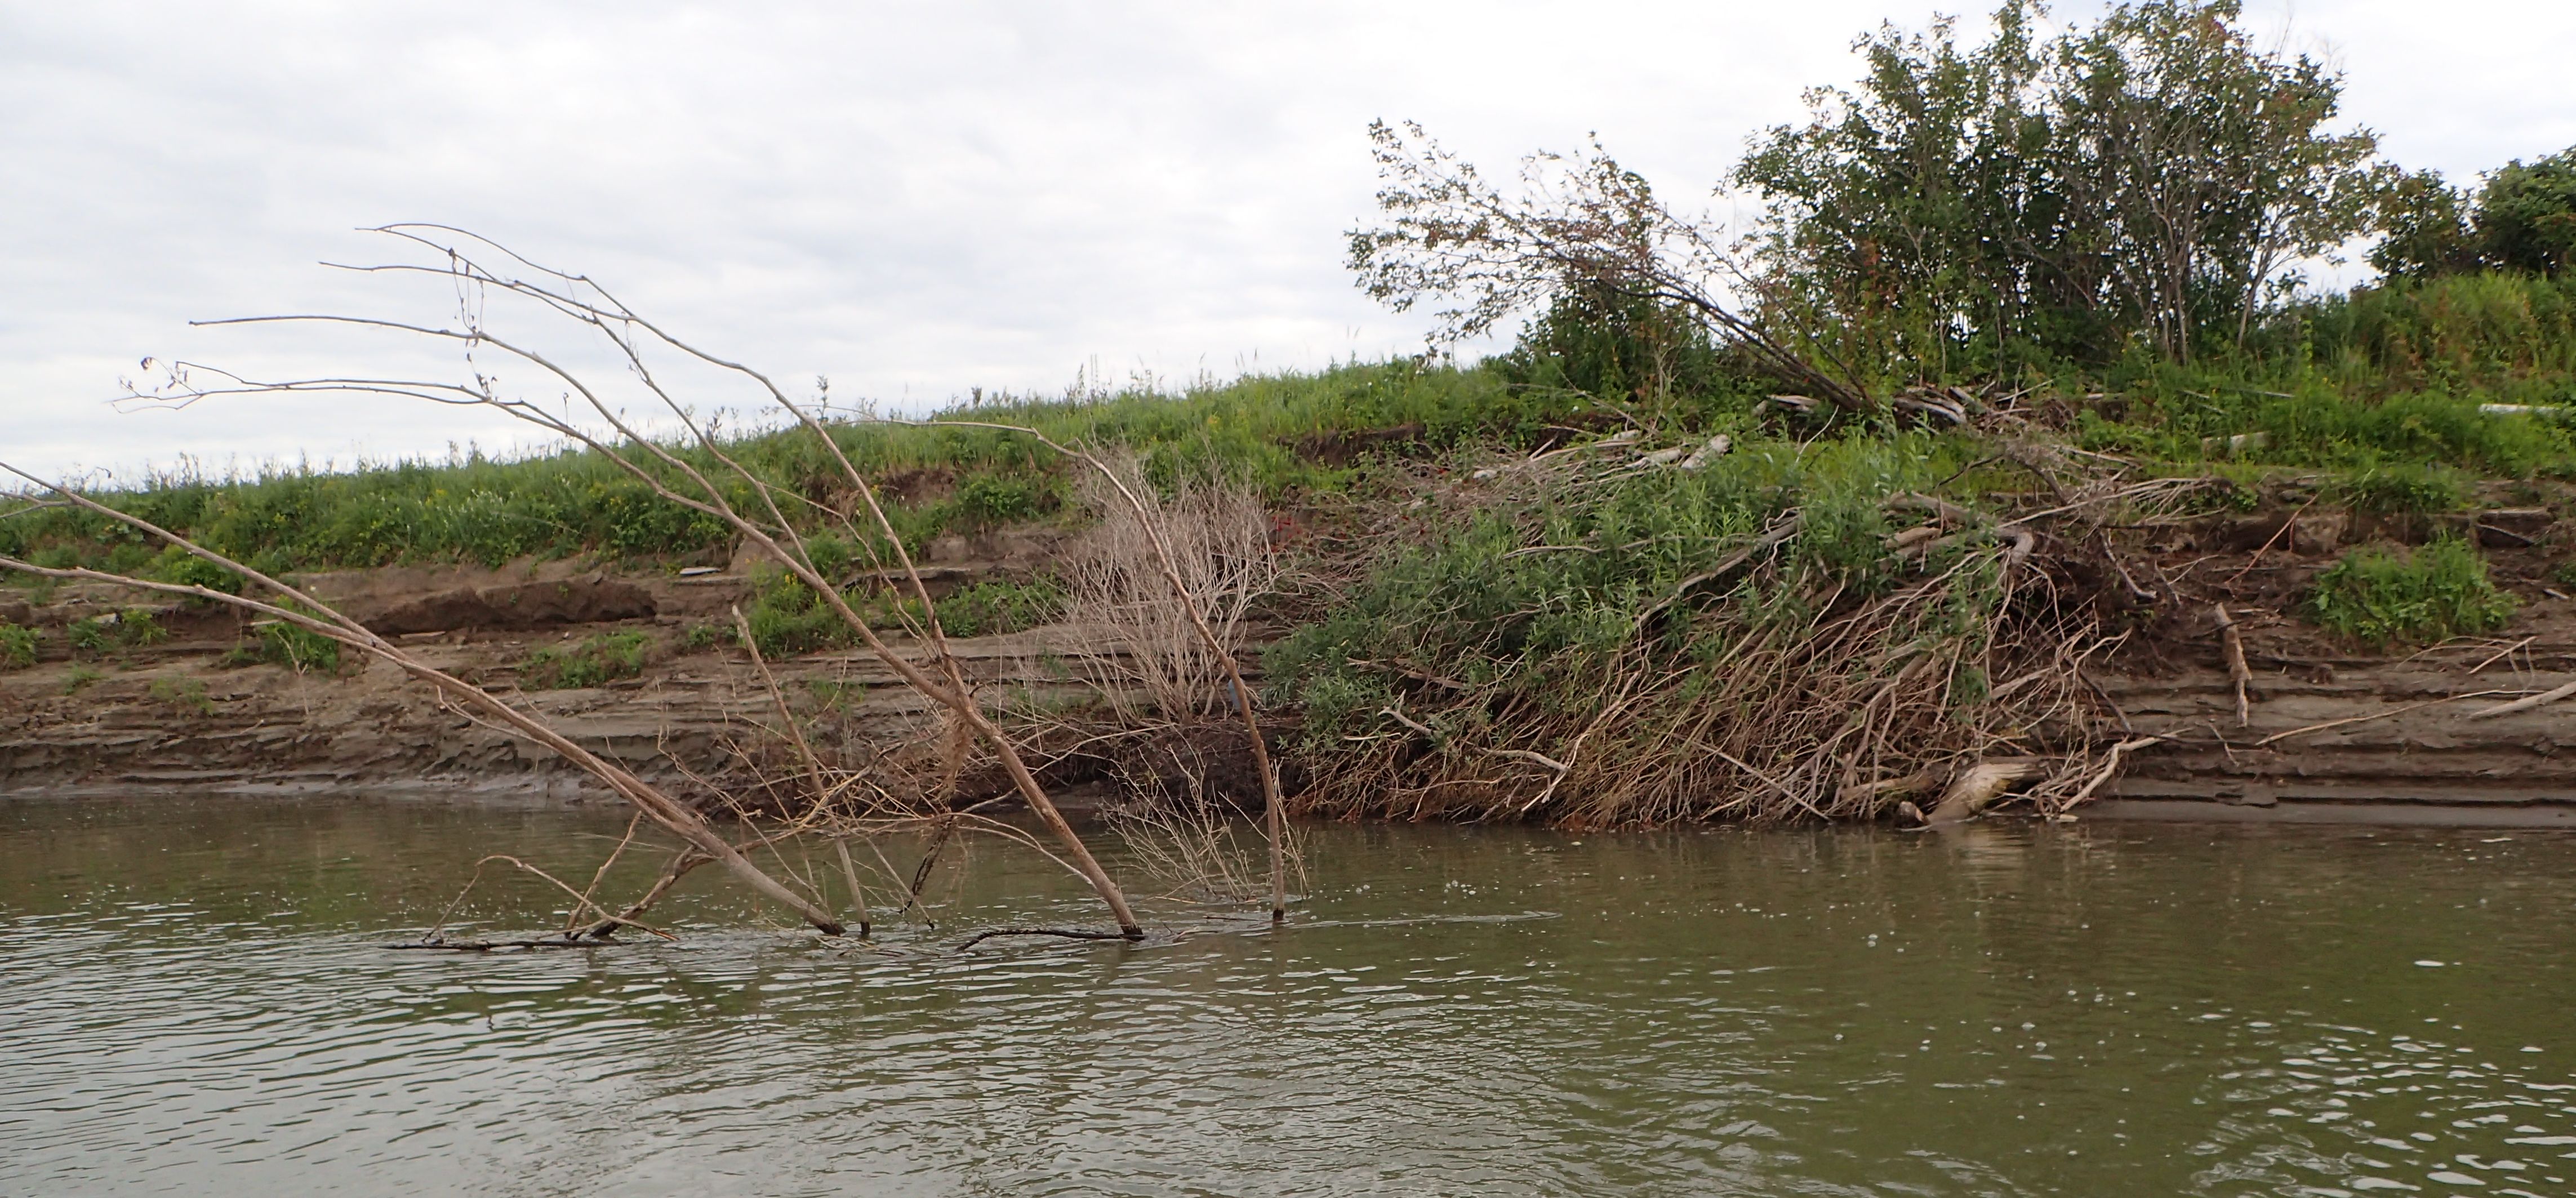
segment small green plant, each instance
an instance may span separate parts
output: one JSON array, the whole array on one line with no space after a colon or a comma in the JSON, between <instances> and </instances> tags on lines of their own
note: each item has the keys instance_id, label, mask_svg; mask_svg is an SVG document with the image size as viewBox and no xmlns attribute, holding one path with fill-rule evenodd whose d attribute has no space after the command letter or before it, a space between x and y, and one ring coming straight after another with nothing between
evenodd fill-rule
<instances>
[{"instance_id":1,"label":"small green plant","mask_svg":"<svg viewBox=\"0 0 2576 1198\"><path fill-rule=\"evenodd\" d=\"M744 615L755 645L764 657L783 658L846 644L850 633L836 612L817 593L783 570L765 569L755 574L757 593Z\"/></svg>"},{"instance_id":2,"label":"small green plant","mask_svg":"<svg viewBox=\"0 0 2576 1198\"><path fill-rule=\"evenodd\" d=\"M113 626L102 617L85 617L72 621L66 628L66 638L75 655L98 656L116 647Z\"/></svg>"},{"instance_id":3,"label":"small green plant","mask_svg":"<svg viewBox=\"0 0 2576 1198\"><path fill-rule=\"evenodd\" d=\"M148 692L153 699L173 707L191 711L201 716L212 714L214 706L203 682L195 679L155 679L149 685Z\"/></svg>"},{"instance_id":4,"label":"small green plant","mask_svg":"<svg viewBox=\"0 0 2576 1198\"><path fill-rule=\"evenodd\" d=\"M227 664L241 665L255 662L285 666L298 671L317 670L328 673L337 671L342 661L342 645L337 641L284 620L272 620L256 624L257 640L255 646L238 647L224 659Z\"/></svg>"},{"instance_id":5,"label":"small green plant","mask_svg":"<svg viewBox=\"0 0 2576 1198\"><path fill-rule=\"evenodd\" d=\"M576 689L597 686L607 682L640 674L647 660L651 644L651 636L639 630L601 634L567 645L547 647L533 653L519 669L520 685L527 690Z\"/></svg>"},{"instance_id":6,"label":"small green plant","mask_svg":"<svg viewBox=\"0 0 2576 1198\"><path fill-rule=\"evenodd\" d=\"M149 610L135 609L123 613L117 623L119 641L126 647L161 644L169 639L169 633Z\"/></svg>"},{"instance_id":7,"label":"small green plant","mask_svg":"<svg viewBox=\"0 0 2576 1198\"><path fill-rule=\"evenodd\" d=\"M2467 485L2458 473L2438 466L2402 465L2376 466L2345 480L2338 489L2345 501L2357 511L2377 515L2429 515L2461 510L2468 502Z\"/></svg>"},{"instance_id":8,"label":"small green plant","mask_svg":"<svg viewBox=\"0 0 2576 1198\"><path fill-rule=\"evenodd\" d=\"M75 620L66 628L66 637L75 654L95 658L135 647L164 643L170 636L151 611L144 609L131 610Z\"/></svg>"},{"instance_id":9,"label":"small green plant","mask_svg":"<svg viewBox=\"0 0 2576 1198\"><path fill-rule=\"evenodd\" d=\"M2309 619L2325 629L2375 646L2436 641L2452 636L2487 632L2501 626L2515 609L2515 599L2492 585L2485 560L2462 540L2442 540L2408 553L2377 545L2357 549L2318 575L2306 606Z\"/></svg>"},{"instance_id":10,"label":"small green plant","mask_svg":"<svg viewBox=\"0 0 2576 1198\"><path fill-rule=\"evenodd\" d=\"M967 585L936 604L946 634L961 637L989 636L1021 631L1051 622L1062 615L1069 598L1064 588L1052 578L1041 577L1025 582L996 581Z\"/></svg>"},{"instance_id":11,"label":"small green plant","mask_svg":"<svg viewBox=\"0 0 2576 1198\"><path fill-rule=\"evenodd\" d=\"M0 621L0 671L19 669L32 666L37 659L39 632L34 628Z\"/></svg>"},{"instance_id":12,"label":"small green plant","mask_svg":"<svg viewBox=\"0 0 2576 1198\"><path fill-rule=\"evenodd\" d=\"M75 664L67 676L61 693L73 696L103 676L100 671L86 664Z\"/></svg>"},{"instance_id":13,"label":"small green plant","mask_svg":"<svg viewBox=\"0 0 2576 1198\"><path fill-rule=\"evenodd\" d=\"M735 639L735 632L727 626L709 622L694 624L688 627L682 637L683 646L690 651L703 651L730 643Z\"/></svg>"},{"instance_id":14,"label":"small green plant","mask_svg":"<svg viewBox=\"0 0 2576 1198\"><path fill-rule=\"evenodd\" d=\"M850 681L817 679L807 682L814 703L818 708L837 714L845 713L852 706L865 700L869 690L864 683Z\"/></svg>"}]
</instances>

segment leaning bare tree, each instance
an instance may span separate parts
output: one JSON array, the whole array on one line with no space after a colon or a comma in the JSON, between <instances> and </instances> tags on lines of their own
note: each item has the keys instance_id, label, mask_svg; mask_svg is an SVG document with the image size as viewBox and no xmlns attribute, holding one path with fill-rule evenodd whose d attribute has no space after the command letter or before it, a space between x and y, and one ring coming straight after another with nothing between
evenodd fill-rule
<instances>
[{"instance_id":1,"label":"leaning bare tree","mask_svg":"<svg viewBox=\"0 0 2576 1198\"><path fill-rule=\"evenodd\" d=\"M446 326L342 314L276 315L206 322L213 325L318 324L401 333L458 350L470 366L465 379L339 376L267 381L189 362L172 364L159 384L133 391L136 400L180 405L231 396L323 394L405 398L498 411L597 455L665 500L719 521L763 557L814 591L867 649L989 751L1054 840L1058 857L1090 883L1128 940L1144 936L1130 903L1042 787L1016 739L985 708L940 630L935 603L870 483L814 413L753 368L712 354L661 329L589 277L544 267L470 232L440 225L400 224L373 229L426 256L427 260L348 268L369 274L433 276L457 289L457 320ZM429 666L304 591L80 493L12 469L61 503L83 507L244 576L258 591L251 596L0 558L0 568L58 578L106 581L246 608L383 660L435 687L469 714L541 743L595 776L691 847L664 873L671 879L698 861L717 861L827 934L842 931L839 920L763 871L686 804L556 732L529 710ZM656 369L661 362L693 364L751 384L765 401L813 440L846 479L865 513L829 509L747 467ZM491 298L514 300L593 333L681 439L667 446L626 415L587 371L573 368L486 320ZM919 605L917 652L896 646L877 631L817 562L805 529L836 528L901 576ZM486 356L532 368L563 392L563 412L504 389Z\"/></svg>"},{"instance_id":2,"label":"leaning bare tree","mask_svg":"<svg viewBox=\"0 0 2576 1198\"><path fill-rule=\"evenodd\" d=\"M1451 343L1484 335L1570 291L1589 291L1683 309L1777 380L1854 413L1871 410L1872 400L1853 372L1829 361L1823 367L1726 298L1726 280L1744 277L1714 227L1676 215L1657 198L1643 177L1622 167L1597 143L1579 160L1543 152L1523 160L1520 195L1507 196L1411 121L1395 127L1381 121L1370 128L1383 185L1377 197L1387 224L1351 233L1349 259L1363 290L1400 312L1427 300L1448 304L1436 312L1435 341Z\"/></svg>"}]
</instances>

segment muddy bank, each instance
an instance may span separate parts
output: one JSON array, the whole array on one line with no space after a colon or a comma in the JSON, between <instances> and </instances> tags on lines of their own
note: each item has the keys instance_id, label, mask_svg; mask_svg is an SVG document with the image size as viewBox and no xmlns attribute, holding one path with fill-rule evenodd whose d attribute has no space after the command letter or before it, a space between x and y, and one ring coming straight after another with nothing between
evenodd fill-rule
<instances>
[{"instance_id":1,"label":"muddy bank","mask_svg":"<svg viewBox=\"0 0 2576 1198\"><path fill-rule=\"evenodd\" d=\"M2228 595L2254 676L2242 725L2211 613L2196 606L2164 614L2089 677L2131 738L2165 738L2131 756L2085 812L2086 817L2576 826L2576 702L2479 719L2482 709L2576 680L2576 605L2547 582L2552 519L2517 510L2456 522L2485 543L2500 581L2524 600L2510 626L2493 636L2404 655L2371 656L2323 637L2293 616L2308 579L2356 536L2418 541L2438 528L2361 528L2338 512L2220 518L2166 534L2147 559L2188 593ZM543 750L466 719L379 662L327 672L239 662L251 631L229 612L162 606L151 610L167 639L74 659L60 634L36 667L0 674L0 795L110 793L173 788L219 793L376 792L605 801L605 791ZM714 632L749 592L742 565L626 575L577 561L496 569L412 567L314 577L315 590L440 668L522 698L583 745L681 790L736 769L776 709L745 660ZM858 758L917 739L928 715L923 702L863 650L812 654L777 664L790 703L836 751ZM1096 632L1055 626L953 642L979 685L1026 702L1070 701L1087 692L1067 672L1067 656L1100 649ZM610 633L641 634L649 648L642 673L594 687L521 691L522 675L537 652ZM926 571L938 590L1044 569L1046 539L1025 534L935 545ZM74 620L135 609L108 588L64 587L5 615L58 633ZM1069 776L1066 799L1078 808L1102 797L1095 779Z\"/></svg>"}]
</instances>

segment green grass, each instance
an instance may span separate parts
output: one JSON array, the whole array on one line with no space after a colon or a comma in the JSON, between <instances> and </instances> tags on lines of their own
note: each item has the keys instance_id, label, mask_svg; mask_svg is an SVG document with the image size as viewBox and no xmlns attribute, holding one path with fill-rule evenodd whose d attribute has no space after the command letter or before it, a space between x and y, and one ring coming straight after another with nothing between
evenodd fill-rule
<instances>
[{"instance_id":1,"label":"green grass","mask_svg":"<svg viewBox=\"0 0 2576 1198\"><path fill-rule=\"evenodd\" d=\"M155 679L149 684L148 691L151 698L166 705L203 716L213 713L214 705L202 681L194 679Z\"/></svg>"},{"instance_id":2,"label":"green grass","mask_svg":"<svg viewBox=\"0 0 2576 1198\"><path fill-rule=\"evenodd\" d=\"M0 621L0 671L20 669L32 666L37 660L40 633L34 628Z\"/></svg>"},{"instance_id":3,"label":"green grass","mask_svg":"<svg viewBox=\"0 0 2576 1198\"><path fill-rule=\"evenodd\" d=\"M607 682L639 675L647 662L652 646L652 636L639 630L599 634L568 644L535 650L517 670L521 688L529 690L575 689L599 686Z\"/></svg>"},{"instance_id":4,"label":"green grass","mask_svg":"<svg viewBox=\"0 0 2576 1198\"><path fill-rule=\"evenodd\" d=\"M726 552L732 536L717 520L662 501L598 454L567 452L507 461L466 454L442 463L408 462L333 473L297 466L227 480L177 473L95 497L267 572L451 561L486 564L593 553L628 561L677 560ZM1350 365L1165 391L1078 392L1059 397L983 397L949 415L1030 425L1059 440L1131 446L1157 477L1220 468L1272 491L1331 486L1348 471L1299 456L1297 443L1318 434L1419 425L1416 442L1433 450L1475 441L1527 439L1551 422L1595 405L1564 391L1513 386L1493 370L1394 363ZM1027 437L989 430L855 423L832 426L835 443L873 480L888 487L889 515L903 539L916 550L936 536L1051 519L1070 504L1069 465ZM0 553L44 564L144 573L229 589L223 571L173 555L124 526L74 509L24 509L0 517ZM809 434L757 432L732 439L727 451L761 474L815 501L849 505L841 468ZM689 448L681 456L710 466L703 452ZM757 511L751 495L734 502Z\"/></svg>"},{"instance_id":5,"label":"green grass","mask_svg":"<svg viewBox=\"0 0 2576 1198\"><path fill-rule=\"evenodd\" d=\"M2514 598L2493 586L2485 560L2463 540L2441 540L2409 552L2376 545L2357 549L2318 575L2306 605L2306 615L2322 628L2374 647L2435 642L2453 636L2486 633L2502 626L2516 607Z\"/></svg>"},{"instance_id":6,"label":"green grass","mask_svg":"<svg viewBox=\"0 0 2576 1198\"><path fill-rule=\"evenodd\" d=\"M2011 384L2099 399L2061 407L2088 448L2139 456L2173 470L2205 470L2211 458L2364 476L2398 467L2443 468L2481 477L2576 476L2576 426L2549 415L2492 416L2480 404L2576 405L2576 280L2488 273L2390 285L2286 306L2256 329L2245 350L2184 365L2143 356L2097 371L2028 372ZM1391 431L1402 452L1431 458L1466 446L1526 447L1569 423L1604 431L1628 414L1669 434L1760 433L1750 405L1770 384L1714 367L1691 378L1691 391L1601 398L1531 381L1525 361L1509 358L1467 367L1394 361L1175 388L1079 389L1060 396L978 396L944 415L1032 426L1061 441L1127 446L1157 481L1220 470L1283 500L1366 484L1368 434ZM506 561L592 554L636 564L709 560L730 551L732 536L718 521L662 501L595 453L567 452L506 461L470 455L328 473L297 466L226 480L177 473L99 498L264 570L282 572L406 563ZM833 441L883 490L897 534L915 550L942 535L1074 518L1072 466L1027 438L990 430L853 423L833 425ZM234 590L242 580L76 509L25 509L0 517L0 553L54 566L82 565ZM807 433L754 432L731 439L729 453L808 500L849 510L852 497L832 457ZM2260 433L2263 444L2229 452L2225 438Z\"/></svg>"}]
</instances>

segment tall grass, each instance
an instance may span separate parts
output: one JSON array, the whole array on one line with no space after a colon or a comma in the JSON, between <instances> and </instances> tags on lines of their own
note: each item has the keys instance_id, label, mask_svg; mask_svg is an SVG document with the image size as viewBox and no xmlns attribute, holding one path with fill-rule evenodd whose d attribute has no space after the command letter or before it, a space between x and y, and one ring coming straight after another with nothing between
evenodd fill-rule
<instances>
[{"instance_id":1,"label":"tall grass","mask_svg":"<svg viewBox=\"0 0 2576 1198\"><path fill-rule=\"evenodd\" d=\"M598 553L624 559L672 559L721 551L731 540L720 522L665 502L596 454L570 450L510 460L411 462L330 473L299 466L228 479L176 472L98 498L268 571L454 561L496 565L516 558ZM1061 397L983 397L948 414L1035 427L1056 439L1133 446L1157 476L1216 465L1275 494L1290 488L1333 485L1338 467L1299 454L1300 440L1342 432L1404 428L1423 446L1526 437L1585 402L1562 391L1515 387L1490 370L1398 363L1342 365L1316 373L1257 376L1179 391L1078 389ZM907 542L1046 518L1066 506L1064 465L1027 438L991 430L853 422L834 425L832 438L860 469L889 486L893 522ZM77 511L44 509L0 519L0 552L55 566L80 564L122 572L150 572L161 547L112 522ZM848 503L846 480L828 452L808 436L758 431L735 438L726 450L758 473L815 504ZM674 447L681 458L703 462L703 450ZM756 511L754 496L734 500Z\"/></svg>"}]
</instances>

